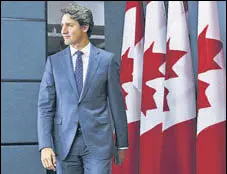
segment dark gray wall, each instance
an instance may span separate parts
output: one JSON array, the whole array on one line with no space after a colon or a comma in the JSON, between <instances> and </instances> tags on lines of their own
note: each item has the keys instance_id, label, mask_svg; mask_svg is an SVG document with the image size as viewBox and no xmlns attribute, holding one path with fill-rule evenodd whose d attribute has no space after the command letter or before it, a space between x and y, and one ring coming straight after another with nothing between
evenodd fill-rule
<instances>
[{"instance_id":1,"label":"dark gray wall","mask_svg":"<svg viewBox=\"0 0 227 174\"><path fill-rule=\"evenodd\" d=\"M41 166L40 153L38 152L37 133L36 129L37 119L37 101L39 86L45 63L46 53L46 17L45 12L46 6L44 1L35 2L27 1L12 2L8 1L1 1L1 22L2 26L1 31L1 81L1 108L2 106L1 115L1 162L2 166L1 171L2 174L46 174L46 170Z\"/></svg>"},{"instance_id":2,"label":"dark gray wall","mask_svg":"<svg viewBox=\"0 0 227 174\"><path fill-rule=\"evenodd\" d=\"M105 49L109 51L114 53L116 58L120 60L121 58L121 50L123 33L124 17L125 8L126 2L124 1L116 1L118 2L110 1L105 1L104 4L105 24L104 32L105 34Z\"/></svg>"},{"instance_id":3,"label":"dark gray wall","mask_svg":"<svg viewBox=\"0 0 227 174\"><path fill-rule=\"evenodd\" d=\"M114 53L115 53L116 58L120 60L121 58L121 54L122 38L123 34L124 16L126 2L124 1L106 1L105 4L105 38L106 50L110 51ZM198 1L188 1L189 17L189 29L191 40L191 46L193 62L194 73L196 78L197 68L197 40L198 8ZM221 37L224 45L223 46L225 58L225 64L226 62L226 1L218 1L220 27L221 33ZM165 1L166 7L168 6L168 1ZM144 10L146 7L145 1L144 0Z\"/></svg>"}]
</instances>

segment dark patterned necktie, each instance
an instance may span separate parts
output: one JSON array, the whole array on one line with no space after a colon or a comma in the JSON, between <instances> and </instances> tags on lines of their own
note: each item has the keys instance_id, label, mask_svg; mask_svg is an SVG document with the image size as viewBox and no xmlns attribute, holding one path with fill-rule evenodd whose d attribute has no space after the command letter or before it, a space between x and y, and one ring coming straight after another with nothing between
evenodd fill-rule
<instances>
[{"instance_id":1,"label":"dark patterned necktie","mask_svg":"<svg viewBox=\"0 0 227 174\"><path fill-rule=\"evenodd\" d=\"M75 54L77 55L76 61L75 76L77 87L79 93L79 97L80 96L83 86L83 67L82 56L83 52L79 51L78 50Z\"/></svg>"}]
</instances>

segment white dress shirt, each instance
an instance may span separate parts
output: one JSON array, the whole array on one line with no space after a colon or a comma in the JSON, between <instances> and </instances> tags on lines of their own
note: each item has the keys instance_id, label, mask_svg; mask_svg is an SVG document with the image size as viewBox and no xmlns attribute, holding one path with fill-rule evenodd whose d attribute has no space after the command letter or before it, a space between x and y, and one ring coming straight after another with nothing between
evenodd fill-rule
<instances>
[{"instance_id":1,"label":"white dress shirt","mask_svg":"<svg viewBox=\"0 0 227 174\"><path fill-rule=\"evenodd\" d=\"M90 45L91 47L90 41L84 48L79 51L83 52L82 58L83 66L83 84L84 84L86 77L88 66L89 59L90 53ZM70 49L72 60L74 72L76 67L76 63L77 55L74 53L78 51L78 50L74 48L70 45Z\"/></svg>"}]
</instances>

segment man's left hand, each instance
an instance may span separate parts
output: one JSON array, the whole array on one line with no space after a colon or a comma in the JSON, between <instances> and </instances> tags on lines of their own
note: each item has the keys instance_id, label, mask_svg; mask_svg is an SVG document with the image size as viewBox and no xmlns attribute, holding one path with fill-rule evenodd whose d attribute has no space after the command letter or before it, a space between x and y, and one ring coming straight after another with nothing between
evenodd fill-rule
<instances>
[{"instance_id":1,"label":"man's left hand","mask_svg":"<svg viewBox=\"0 0 227 174\"><path fill-rule=\"evenodd\" d=\"M126 153L127 149L119 149L118 152L117 156L114 158L118 158L114 160L117 162L114 162L118 165L124 164L122 163L125 161L126 157Z\"/></svg>"}]
</instances>

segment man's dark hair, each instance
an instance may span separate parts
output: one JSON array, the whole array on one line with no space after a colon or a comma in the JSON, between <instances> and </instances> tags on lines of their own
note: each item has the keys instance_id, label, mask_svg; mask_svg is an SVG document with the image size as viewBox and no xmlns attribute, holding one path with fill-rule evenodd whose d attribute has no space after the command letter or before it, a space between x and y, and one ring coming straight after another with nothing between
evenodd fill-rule
<instances>
[{"instance_id":1,"label":"man's dark hair","mask_svg":"<svg viewBox=\"0 0 227 174\"><path fill-rule=\"evenodd\" d=\"M80 26L87 25L89 26L89 28L87 32L88 37L92 36L91 35L92 30L94 25L93 18L93 16L91 10L85 7L81 6L77 4L70 4L69 6L63 9L61 9L61 13L62 11L63 15L66 14L68 14L70 15L72 19L76 20L80 25Z\"/></svg>"}]
</instances>

